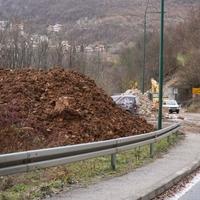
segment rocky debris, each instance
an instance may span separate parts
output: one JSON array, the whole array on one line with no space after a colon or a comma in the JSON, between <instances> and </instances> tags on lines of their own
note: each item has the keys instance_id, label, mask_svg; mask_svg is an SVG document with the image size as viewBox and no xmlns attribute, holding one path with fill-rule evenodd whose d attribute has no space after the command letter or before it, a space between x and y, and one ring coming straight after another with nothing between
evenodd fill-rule
<instances>
[{"instance_id":1,"label":"rocky debris","mask_svg":"<svg viewBox=\"0 0 200 200\"><path fill-rule=\"evenodd\" d=\"M132 90L128 90L124 93L126 94L130 94L135 95L137 99L138 109L138 114L140 115L147 116L147 117L152 115L152 111L153 107L152 103L149 99L148 97L148 93L142 94L142 92L140 90L136 89L130 89Z\"/></svg>"},{"instance_id":2,"label":"rocky debris","mask_svg":"<svg viewBox=\"0 0 200 200\"><path fill-rule=\"evenodd\" d=\"M167 112L163 112L163 117L166 119L179 120L184 120L184 116L183 116L179 114L171 114Z\"/></svg>"},{"instance_id":3,"label":"rocky debris","mask_svg":"<svg viewBox=\"0 0 200 200\"><path fill-rule=\"evenodd\" d=\"M59 68L55 68L47 71L43 70L24 69L22 70L0 70L0 149L0 153L4 153L50 147L89 142L98 141L134 135L149 132L153 130L153 126L148 124L144 119L130 114L117 106L110 97L106 95L102 89L97 87L94 81L83 75L73 71L69 71Z\"/></svg>"},{"instance_id":4,"label":"rocky debris","mask_svg":"<svg viewBox=\"0 0 200 200\"><path fill-rule=\"evenodd\" d=\"M55 106L54 110L58 112L61 112L66 109L70 107L70 100L72 100L72 98L68 97L61 97L58 99L59 100L55 102Z\"/></svg>"}]
</instances>

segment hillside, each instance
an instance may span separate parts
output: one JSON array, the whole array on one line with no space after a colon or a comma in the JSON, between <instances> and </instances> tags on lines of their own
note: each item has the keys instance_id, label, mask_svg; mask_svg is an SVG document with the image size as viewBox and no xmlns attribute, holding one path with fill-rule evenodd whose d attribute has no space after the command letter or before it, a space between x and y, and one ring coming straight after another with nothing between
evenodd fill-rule
<instances>
[{"instance_id":1,"label":"hillside","mask_svg":"<svg viewBox=\"0 0 200 200\"><path fill-rule=\"evenodd\" d=\"M121 41L129 41L140 32L143 30L143 17L146 4L146 0L100 0L58 0L0 0L0 19L9 19L13 17L32 22L44 27L50 24L60 23L65 25L68 38L75 40L82 40L89 43L97 41L102 41L106 43L117 43ZM167 23L173 24L183 20L186 14L191 8L199 3L199 0L166 0L166 7L167 15L166 13ZM148 20L152 22L148 24L149 28L157 27L159 22L159 17L155 14L149 14ZM159 7L159 1L155 0L151 0L149 11L158 11Z\"/></svg>"}]
</instances>

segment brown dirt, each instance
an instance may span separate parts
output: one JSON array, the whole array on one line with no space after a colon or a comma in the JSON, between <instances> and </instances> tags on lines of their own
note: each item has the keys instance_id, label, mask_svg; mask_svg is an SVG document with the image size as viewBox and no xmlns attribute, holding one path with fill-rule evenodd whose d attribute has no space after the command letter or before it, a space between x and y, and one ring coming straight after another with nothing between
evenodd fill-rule
<instances>
[{"instance_id":1,"label":"brown dirt","mask_svg":"<svg viewBox=\"0 0 200 200\"><path fill-rule=\"evenodd\" d=\"M63 145L99 141L108 139L128 136L152 131L153 127L147 123L143 118L135 117L119 108L116 105L109 96L107 96L103 90L97 87L94 81L85 76L73 71L67 71L59 68L55 68L48 71L30 69L13 71L9 70L0 70L0 153L4 153L49 147L61 146Z\"/></svg>"}]
</instances>

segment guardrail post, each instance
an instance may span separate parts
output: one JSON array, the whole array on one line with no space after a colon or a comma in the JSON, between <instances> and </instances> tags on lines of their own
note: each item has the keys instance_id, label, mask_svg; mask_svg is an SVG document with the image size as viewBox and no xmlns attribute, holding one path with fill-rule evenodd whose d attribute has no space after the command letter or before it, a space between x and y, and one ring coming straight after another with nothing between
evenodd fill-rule
<instances>
[{"instance_id":1,"label":"guardrail post","mask_svg":"<svg viewBox=\"0 0 200 200\"><path fill-rule=\"evenodd\" d=\"M173 141L173 142L177 139L178 135L178 131L174 133L173 136L175 137L172 137Z\"/></svg>"},{"instance_id":2,"label":"guardrail post","mask_svg":"<svg viewBox=\"0 0 200 200\"><path fill-rule=\"evenodd\" d=\"M170 139L171 139L171 143L174 143L176 140L178 136L178 131L174 132L176 133L173 133Z\"/></svg>"},{"instance_id":3,"label":"guardrail post","mask_svg":"<svg viewBox=\"0 0 200 200\"><path fill-rule=\"evenodd\" d=\"M111 157L111 166L113 170L116 170L116 154L112 154Z\"/></svg>"},{"instance_id":4,"label":"guardrail post","mask_svg":"<svg viewBox=\"0 0 200 200\"><path fill-rule=\"evenodd\" d=\"M156 144L152 143L150 145L150 157L153 158L155 153L155 145Z\"/></svg>"},{"instance_id":5,"label":"guardrail post","mask_svg":"<svg viewBox=\"0 0 200 200\"><path fill-rule=\"evenodd\" d=\"M168 144L170 145L170 136L168 136L167 139Z\"/></svg>"}]
</instances>

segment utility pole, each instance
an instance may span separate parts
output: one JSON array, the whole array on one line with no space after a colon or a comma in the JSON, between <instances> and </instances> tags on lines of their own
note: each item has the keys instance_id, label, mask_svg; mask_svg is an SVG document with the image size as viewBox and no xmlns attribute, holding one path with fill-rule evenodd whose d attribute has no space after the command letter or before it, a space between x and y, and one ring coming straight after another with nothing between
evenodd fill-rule
<instances>
[{"instance_id":1,"label":"utility pole","mask_svg":"<svg viewBox=\"0 0 200 200\"><path fill-rule=\"evenodd\" d=\"M160 39L160 55L159 76L159 105L158 122L158 129L162 129L162 122L163 100L163 86L164 70L164 39L164 16L165 12L164 11L165 7L164 4L164 0L161 0L161 22Z\"/></svg>"},{"instance_id":2,"label":"utility pole","mask_svg":"<svg viewBox=\"0 0 200 200\"><path fill-rule=\"evenodd\" d=\"M143 56L143 65L142 80L142 92L144 95L145 89L145 78L146 64L146 18L147 14L145 11L144 22L144 47L143 52L144 50L143 54L144 58Z\"/></svg>"},{"instance_id":3,"label":"utility pole","mask_svg":"<svg viewBox=\"0 0 200 200\"><path fill-rule=\"evenodd\" d=\"M144 95L145 89L145 79L146 63L146 31L147 17L147 13L149 5L149 0L147 0L147 5L145 10L144 21L144 39L143 43L144 41L143 56L144 56L143 59L143 63L142 78L142 92Z\"/></svg>"}]
</instances>

